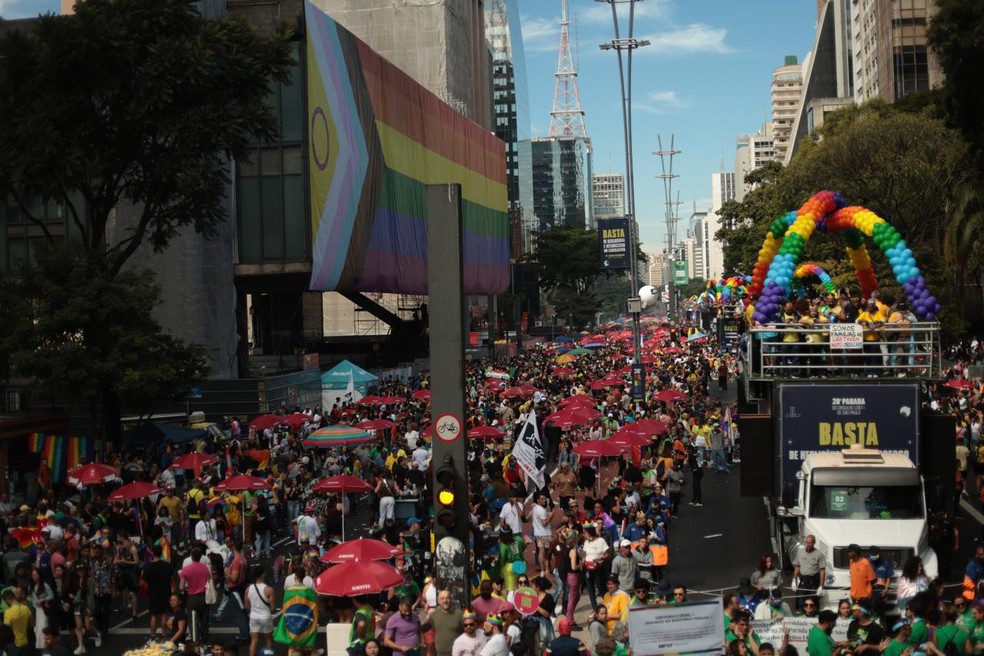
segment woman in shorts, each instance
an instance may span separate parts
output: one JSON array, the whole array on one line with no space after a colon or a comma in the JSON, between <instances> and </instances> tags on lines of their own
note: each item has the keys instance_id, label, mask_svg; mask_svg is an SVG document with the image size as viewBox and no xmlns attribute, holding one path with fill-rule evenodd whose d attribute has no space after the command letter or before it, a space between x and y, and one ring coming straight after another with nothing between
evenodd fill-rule
<instances>
[{"instance_id":1,"label":"woman in shorts","mask_svg":"<svg viewBox=\"0 0 984 656\"><path fill-rule=\"evenodd\" d=\"M265 583L266 575L266 569L261 565L254 565L253 572L253 583L246 588L245 606L249 619L250 641L249 656L256 656L262 639L263 646L272 648L273 619L274 611L274 589Z\"/></svg>"}]
</instances>

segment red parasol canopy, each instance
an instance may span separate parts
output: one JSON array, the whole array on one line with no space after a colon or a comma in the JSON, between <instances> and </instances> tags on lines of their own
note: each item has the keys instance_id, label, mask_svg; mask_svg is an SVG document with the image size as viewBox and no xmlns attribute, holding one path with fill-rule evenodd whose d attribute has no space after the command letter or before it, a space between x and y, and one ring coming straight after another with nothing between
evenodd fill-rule
<instances>
[{"instance_id":1,"label":"red parasol canopy","mask_svg":"<svg viewBox=\"0 0 984 656\"><path fill-rule=\"evenodd\" d=\"M342 564L333 566L318 576L315 580L315 590L318 594L333 596L355 596L380 593L404 583L404 575L394 566L376 561L351 561Z\"/></svg>"},{"instance_id":2,"label":"red parasol canopy","mask_svg":"<svg viewBox=\"0 0 984 656\"><path fill-rule=\"evenodd\" d=\"M91 464L81 465L68 472L67 483L73 486L82 485L86 486L91 485L97 485L113 481L119 479L119 469L100 463L93 463Z\"/></svg>"},{"instance_id":3,"label":"red parasol canopy","mask_svg":"<svg viewBox=\"0 0 984 656\"><path fill-rule=\"evenodd\" d=\"M608 440L591 440L578 444L573 448L574 452L583 457L591 458L623 455L626 448Z\"/></svg>"},{"instance_id":4,"label":"red parasol canopy","mask_svg":"<svg viewBox=\"0 0 984 656\"><path fill-rule=\"evenodd\" d=\"M477 439L486 440L502 438L505 434L497 428L491 426L484 425L473 428L467 431L467 437L470 439Z\"/></svg>"},{"instance_id":5,"label":"red parasol canopy","mask_svg":"<svg viewBox=\"0 0 984 656\"><path fill-rule=\"evenodd\" d=\"M254 476L244 475L235 475L217 484L214 489L217 491L228 491L232 492L248 490L265 490L269 488L266 480Z\"/></svg>"},{"instance_id":6,"label":"red parasol canopy","mask_svg":"<svg viewBox=\"0 0 984 656\"><path fill-rule=\"evenodd\" d=\"M944 386L952 389L965 390L973 390L976 386L968 380L962 379L952 379L945 382Z\"/></svg>"},{"instance_id":7,"label":"red parasol canopy","mask_svg":"<svg viewBox=\"0 0 984 656\"><path fill-rule=\"evenodd\" d=\"M592 397L585 395L574 395L566 398L559 403L559 407L572 409L580 407L595 408L596 402Z\"/></svg>"},{"instance_id":8,"label":"red parasol canopy","mask_svg":"<svg viewBox=\"0 0 984 656\"><path fill-rule=\"evenodd\" d=\"M574 369L567 367L559 367L555 366L552 370L552 375L560 377L565 377L570 376L574 374Z\"/></svg>"},{"instance_id":9,"label":"red parasol canopy","mask_svg":"<svg viewBox=\"0 0 984 656\"><path fill-rule=\"evenodd\" d=\"M285 417L279 415L269 414L264 414L255 418L250 422L249 427L256 430L264 430L278 425L284 423Z\"/></svg>"},{"instance_id":10,"label":"red parasol canopy","mask_svg":"<svg viewBox=\"0 0 984 656\"><path fill-rule=\"evenodd\" d=\"M632 429L631 424L620 429L607 438L612 442L625 447L639 447L652 446L652 443L648 436Z\"/></svg>"},{"instance_id":11,"label":"red parasol canopy","mask_svg":"<svg viewBox=\"0 0 984 656\"><path fill-rule=\"evenodd\" d=\"M401 549L381 540L360 538L342 543L330 549L321 556L321 562L336 564L357 561L374 561L387 560L404 553Z\"/></svg>"},{"instance_id":12,"label":"red parasol canopy","mask_svg":"<svg viewBox=\"0 0 984 656\"><path fill-rule=\"evenodd\" d=\"M321 480L311 490L318 493L350 493L367 492L372 490L372 486L363 480L348 474L341 474L341 475L329 477Z\"/></svg>"},{"instance_id":13,"label":"red parasol canopy","mask_svg":"<svg viewBox=\"0 0 984 656\"><path fill-rule=\"evenodd\" d=\"M358 423L356 426L363 430L386 430L390 429L396 425L395 422L384 419L375 419Z\"/></svg>"},{"instance_id":14,"label":"red parasol canopy","mask_svg":"<svg viewBox=\"0 0 984 656\"><path fill-rule=\"evenodd\" d=\"M194 471L195 478L200 478L201 468L209 466L219 461L218 457L199 452L185 454L175 459L169 467L171 469L180 469L185 470L190 469Z\"/></svg>"},{"instance_id":15,"label":"red parasol canopy","mask_svg":"<svg viewBox=\"0 0 984 656\"><path fill-rule=\"evenodd\" d=\"M133 482L119 488L109 495L108 501L126 501L144 498L155 494L159 494L164 491L149 483L143 482Z\"/></svg>"},{"instance_id":16,"label":"red parasol canopy","mask_svg":"<svg viewBox=\"0 0 984 656\"><path fill-rule=\"evenodd\" d=\"M430 400L431 396L431 391L426 389L422 389L413 392L411 397L417 400Z\"/></svg>"},{"instance_id":17,"label":"red parasol canopy","mask_svg":"<svg viewBox=\"0 0 984 656\"><path fill-rule=\"evenodd\" d=\"M281 423L288 424L293 432L297 432L302 428L304 424L312 421L312 416L301 413L293 413L284 417L283 416Z\"/></svg>"},{"instance_id":18,"label":"red parasol canopy","mask_svg":"<svg viewBox=\"0 0 984 656\"><path fill-rule=\"evenodd\" d=\"M654 435L661 435L668 432L668 426L664 423L655 419L643 418L629 425L637 432L641 432L649 436Z\"/></svg>"},{"instance_id":19,"label":"red parasol canopy","mask_svg":"<svg viewBox=\"0 0 984 656\"><path fill-rule=\"evenodd\" d=\"M687 401L687 395L676 390L663 390L654 394L653 398L660 401L669 402Z\"/></svg>"},{"instance_id":20,"label":"red parasol canopy","mask_svg":"<svg viewBox=\"0 0 984 656\"><path fill-rule=\"evenodd\" d=\"M523 387L518 386L514 386L506 389L499 393L501 397L510 399L517 398L529 398L535 391L535 387L532 392L528 392L523 389Z\"/></svg>"}]
</instances>

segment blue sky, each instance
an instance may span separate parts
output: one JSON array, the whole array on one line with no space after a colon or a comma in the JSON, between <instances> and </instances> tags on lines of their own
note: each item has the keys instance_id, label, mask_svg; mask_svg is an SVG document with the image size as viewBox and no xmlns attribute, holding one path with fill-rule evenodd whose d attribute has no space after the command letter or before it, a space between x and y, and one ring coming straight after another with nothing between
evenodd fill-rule
<instances>
[{"instance_id":1,"label":"blue sky","mask_svg":"<svg viewBox=\"0 0 984 656\"><path fill-rule=\"evenodd\" d=\"M54 13L60 13L60 0L0 0L0 17L7 19L12 19L34 17L40 14L51 12Z\"/></svg>"},{"instance_id":2,"label":"blue sky","mask_svg":"<svg viewBox=\"0 0 984 656\"><path fill-rule=\"evenodd\" d=\"M653 45L637 50L633 59L633 140L637 211L643 248L655 252L663 250L665 204L659 159L650 153L658 149L657 134L667 149L671 133L681 154L674 157L674 197L680 191L678 238L683 237L695 199L699 211L710 208L711 174L721 170L722 152L726 171L733 171L736 135L755 132L770 115L770 82L773 69L783 65L785 55L796 55L801 62L813 44L816 16L816 0L645 0L636 3L635 38L650 40ZM624 145L616 54L599 50L598 45L614 38L610 5L592 0L569 0L571 42L578 44L578 84L587 130L593 142L595 172L624 172ZM526 56L533 136L546 136L549 129L559 40L560 0L519 0ZM628 3L619 3L623 38L627 27Z\"/></svg>"}]
</instances>

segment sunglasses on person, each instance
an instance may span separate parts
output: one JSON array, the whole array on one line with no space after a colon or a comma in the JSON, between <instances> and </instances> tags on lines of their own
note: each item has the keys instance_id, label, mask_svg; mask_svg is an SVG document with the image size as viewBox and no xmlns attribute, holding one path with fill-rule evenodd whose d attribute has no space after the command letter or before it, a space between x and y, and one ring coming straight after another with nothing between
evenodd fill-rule
<instances>
[{"instance_id":1,"label":"sunglasses on person","mask_svg":"<svg viewBox=\"0 0 984 656\"><path fill-rule=\"evenodd\" d=\"M476 623L473 621L467 621L462 624L466 628L471 627L475 627Z\"/></svg>"},{"instance_id":2,"label":"sunglasses on person","mask_svg":"<svg viewBox=\"0 0 984 656\"><path fill-rule=\"evenodd\" d=\"M524 578L520 578L522 579L518 579L518 583L521 584L529 584L529 580Z\"/></svg>"},{"instance_id":3,"label":"sunglasses on person","mask_svg":"<svg viewBox=\"0 0 984 656\"><path fill-rule=\"evenodd\" d=\"M811 607L815 607L815 604L811 602L808 602L803 604L804 607L807 608Z\"/></svg>"}]
</instances>

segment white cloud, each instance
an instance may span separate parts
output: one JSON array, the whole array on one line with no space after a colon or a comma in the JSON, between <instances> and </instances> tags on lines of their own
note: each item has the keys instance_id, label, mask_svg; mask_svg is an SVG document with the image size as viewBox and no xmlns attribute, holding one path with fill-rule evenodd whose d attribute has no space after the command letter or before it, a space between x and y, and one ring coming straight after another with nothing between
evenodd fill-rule
<instances>
[{"instance_id":1,"label":"white cloud","mask_svg":"<svg viewBox=\"0 0 984 656\"><path fill-rule=\"evenodd\" d=\"M672 90L649 92L642 101L633 101L633 109L649 113L658 114L666 113L670 110L684 108L690 105L687 101L679 97L675 91Z\"/></svg>"},{"instance_id":2,"label":"white cloud","mask_svg":"<svg viewBox=\"0 0 984 656\"><path fill-rule=\"evenodd\" d=\"M719 54L728 54L734 50L725 41L727 30L723 28L718 28L703 24L692 24L687 26L664 32L654 34L644 37L650 41L650 45L639 50L640 54L683 54L699 52L705 52Z\"/></svg>"},{"instance_id":3,"label":"white cloud","mask_svg":"<svg viewBox=\"0 0 984 656\"><path fill-rule=\"evenodd\" d=\"M558 46L560 29L559 18L550 18L521 16L521 24L524 52L539 52L556 51Z\"/></svg>"},{"instance_id":4,"label":"white cloud","mask_svg":"<svg viewBox=\"0 0 984 656\"><path fill-rule=\"evenodd\" d=\"M635 2L634 21L659 20L664 20L669 17L671 8L669 0L647 0L647 2ZM610 28L612 24L612 18L611 5L606 2L579 8L576 13L577 19L580 23L595 24ZM619 18L619 25L621 30L627 30L629 13L627 3L617 3L617 11Z\"/></svg>"}]
</instances>

